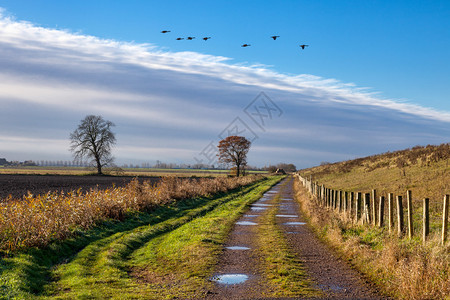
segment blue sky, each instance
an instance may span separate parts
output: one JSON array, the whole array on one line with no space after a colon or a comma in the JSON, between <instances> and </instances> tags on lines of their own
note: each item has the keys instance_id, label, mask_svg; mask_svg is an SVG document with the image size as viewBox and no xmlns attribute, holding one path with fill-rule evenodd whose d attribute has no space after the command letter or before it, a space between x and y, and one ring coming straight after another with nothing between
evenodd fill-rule
<instances>
[{"instance_id":1,"label":"blue sky","mask_svg":"<svg viewBox=\"0 0 450 300\"><path fill-rule=\"evenodd\" d=\"M69 159L67 136L86 113L101 114L117 124L118 144L115 153L118 163L150 161L190 162L238 116L259 137L254 141L250 164L261 165L283 161L296 163L299 167L312 165L325 161L334 161L422 144L448 142L450 117L450 34L450 1L125 1L0 1L3 29L0 33L0 76L4 79L0 89L0 103L3 107L0 135L0 157L11 159ZM243 110L262 90L284 113L278 118L272 117L262 129ZM175 41L175 37L196 36L194 41ZM361 144L361 138L368 136L373 139ZM277 42L270 39L270 35L279 35ZM310 44L304 51L298 44ZM212 36L207 42L200 39L204 36ZM19 116L28 118L16 124ZM252 45L246 48L240 47L244 42ZM172 30L162 35L160 30Z\"/></svg>"}]
</instances>

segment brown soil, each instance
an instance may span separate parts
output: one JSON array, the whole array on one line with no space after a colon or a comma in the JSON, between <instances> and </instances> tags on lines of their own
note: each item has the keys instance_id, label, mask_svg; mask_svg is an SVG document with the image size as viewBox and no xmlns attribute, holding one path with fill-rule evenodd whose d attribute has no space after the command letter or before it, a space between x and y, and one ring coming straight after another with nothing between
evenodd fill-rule
<instances>
[{"instance_id":1,"label":"brown soil","mask_svg":"<svg viewBox=\"0 0 450 300\"><path fill-rule=\"evenodd\" d=\"M5 199L11 194L14 199L19 199L29 191L33 194L43 194L52 191L62 191L67 192L81 188L86 191L93 189L105 189L114 185L117 186L123 186L130 182L134 177L91 176L52 175L12 175L0 174L0 199ZM154 182L158 181L160 177L139 177L139 181L148 180Z\"/></svg>"},{"instance_id":2,"label":"brown soil","mask_svg":"<svg viewBox=\"0 0 450 300\"><path fill-rule=\"evenodd\" d=\"M323 299L383 299L373 286L369 283L345 261L341 260L333 251L318 239L307 225L286 225L287 222L307 222L301 213L298 203L294 200L293 185L293 179L289 178L284 187L280 191L280 185L275 186L272 190L281 193L281 201L279 207L279 215L286 215L277 217L277 223L283 230L290 246L303 263L316 289L322 290L324 294ZM250 277L245 283L230 285L215 283L215 289L209 292L207 299L264 299L264 295L269 289L259 269L258 263L261 258L257 257L256 244L256 234L254 228L258 225L250 226L236 225L231 233L228 241L225 246L245 246L251 248L250 250L224 250L216 275L234 273L245 274ZM249 211L238 221L252 221L258 224L258 217L250 217L247 215L258 215L262 212L254 211ZM269 203L275 194L266 194L268 199L265 203Z\"/></svg>"}]
</instances>

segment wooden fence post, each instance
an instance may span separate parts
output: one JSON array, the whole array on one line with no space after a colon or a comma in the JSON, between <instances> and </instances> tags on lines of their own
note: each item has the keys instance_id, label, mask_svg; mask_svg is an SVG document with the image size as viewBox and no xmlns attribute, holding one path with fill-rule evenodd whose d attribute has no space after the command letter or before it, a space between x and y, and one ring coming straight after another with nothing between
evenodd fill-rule
<instances>
[{"instance_id":1,"label":"wooden fence post","mask_svg":"<svg viewBox=\"0 0 450 300\"><path fill-rule=\"evenodd\" d=\"M397 196L397 215L398 231L398 235L400 238L403 234L404 225L403 212L402 196Z\"/></svg>"},{"instance_id":2,"label":"wooden fence post","mask_svg":"<svg viewBox=\"0 0 450 300\"><path fill-rule=\"evenodd\" d=\"M359 220L361 209L361 200L362 194L361 192L357 192L356 196L355 207L355 219L357 223Z\"/></svg>"},{"instance_id":3,"label":"wooden fence post","mask_svg":"<svg viewBox=\"0 0 450 300\"><path fill-rule=\"evenodd\" d=\"M391 233L394 227L394 195L393 193L389 193L388 196L388 222L389 232Z\"/></svg>"},{"instance_id":4,"label":"wooden fence post","mask_svg":"<svg viewBox=\"0 0 450 300\"><path fill-rule=\"evenodd\" d=\"M323 207L324 202L325 188L323 184L321 186L321 204Z\"/></svg>"},{"instance_id":5,"label":"wooden fence post","mask_svg":"<svg viewBox=\"0 0 450 300\"><path fill-rule=\"evenodd\" d=\"M331 191L328 187L327 192L327 207L328 209L331 205Z\"/></svg>"},{"instance_id":6,"label":"wooden fence post","mask_svg":"<svg viewBox=\"0 0 450 300\"><path fill-rule=\"evenodd\" d=\"M334 197L334 209L336 209L338 204L338 192L339 194L338 190L335 190L334 193L335 194Z\"/></svg>"},{"instance_id":7,"label":"wooden fence post","mask_svg":"<svg viewBox=\"0 0 450 300\"><path fill-rule=\"evenodd\" d=\"M371 214L372 224L375 226L377 222L377 202L376 191L374 188L372 191L372 209Z\"/></svg>"},{"instance_id":8,"label":"wooden fence post","mask_svg":"<svg viewBox=\"0 0 450 300\"><path fill-rule=\"evenodd\" d=\"M354 192L350 192L350 199L348 199L348 201L350 205L350 216L355 210L355 203L352 201L355 201L355 194Z\"/></svg>"},{"instance_id":9,"label":"wooden fence post","mask_svg":"<svg viewBox=\"0 0 450 300\"><path fill-rule=\"evenodd\" d=\"M410 239L412 238L414 234L413 221L413 215L412 196L412 192L413 191L409 190L407 192L407 199L408 217L408 238Z\"/></svg>"},{"instance_id":10,"label":"wooden fence post","mask_svg":"<svg viewBox=\"0 0 450 300\"><path fill-rule=\"evenodd\" d=\"M383 227L384 223L384 209L385 197L383 196L380 197L379 206L378 224L379 227Z\"/></svg>"},{"instance_id":11,"label":"wooden fence post","mask_svg":"<svg viewBox=\"0 0 450 300\"><path fill-rule=\"evenodd\" d=\"M351 216L354 210L354 192L350 192L349 207L349 213Z\"/></svg>"},{"instance_id":12,"label":"wooden fence post","mask_svg":"<svg viewBox=\"0 0 450 300\"><path fill-rule=\"evenodd\" d=\"M334 206L334 190L331 190L330 192L331 196L330 201L330 208L333 208Z\"/></svg>"},{"instance_id":13,"label":"wooden fence post","mask_svg":"<svg viewBox=\"0 0 450 300\"><path fill-rule=\"evenodd\" d=\"M343 206L344 212L347 216L347 212L348 208L347 210L348 197L348 193L346 190L344 193Z\"/></svg>"},{"instance_id":14,"label":"wooden fence post","mask_svg":"<svg viewBox=\"0 0 450 300\"><path fill-rule=\"evenodd\" d=\"M334 197L333 208L336 209L337 205L337 197L338 191L336 191L338 190L334 191Z\"/></svg>"},{"instance_id":15,"label":"wooden fence post","mask_svg":"<svg viewBox=\"0 0 450 300\"><path fill-rule=\"evenodd\" d=\"M342 191L340 191L342 190L338 191L338 206L337 204L339 212L343 211L342 210Z\"/></svg>"},{"instance_id":16,"label":"wooden fence post","mask_svg":"<svg viewBox=\"0 0 450 300\"><path fill-rule=\"evenodd\" d=\"M450 195L446 195L444 196L443 215L442 234L442 244L444 245L447 239L448 220Z\"/></svg>"},{"instance_id":17,"label":"wooden fence post","mask_svg":"<svg viewBox=\"0 0 450 300\"><path fill-rule=\"evenodd\" d=\"M371 224L371 218L370 201L370 193L366 193L365 195L364 208L364 214L363 223Z\"/></svg>"},{"instance_id":18,"label":"wooden fence post","mask_svg":"<svg viewBox=\"0 0 450 300\"><path fill-rule=\"evenodd\" d=\"M425 243L428 235L429 233L429 198L425 198L423 202L423 243Z\"/></svg>"}]
</instances>

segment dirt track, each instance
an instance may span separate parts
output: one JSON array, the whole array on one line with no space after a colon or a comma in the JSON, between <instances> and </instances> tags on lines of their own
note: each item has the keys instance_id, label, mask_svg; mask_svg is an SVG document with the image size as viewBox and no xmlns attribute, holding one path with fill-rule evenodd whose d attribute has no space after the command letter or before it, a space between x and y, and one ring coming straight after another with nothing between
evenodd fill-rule
<instances>
[{"instance_id":1,"label":"dirt track","mask_svg":"<svg viewBox=\"0 0 450 300\"><path fill-rule=\"evenodd\" d=\"M29 191L34 194L43 194L52 191L63 191L67 192L81 188L86 191L97 188L100 189L105 189L110 187L114 184L116 186L122 186L131 181L134 177L90 176L50 175L8 175L0 174L0 199L5 199L11 194L14 199L19 199ZM148 180L155 182L159 180L159 177L144 177L138 179L141 181Z\"/></svg>"},{"instance_id":2,"label":"dirt track","mask_svg":"<svg viewBox=\"0 0 450 300\"><path fill-rule=\"evenodd\" d=\"M281 194L282 202L278 207L279 218L277 224L283 231L290 247L301 261L313 283L313 287L322 291L324 295L319 299L384 299L373 286L368 283L360 274L349 266L347 262L343 261L315 236L313 232L306 224L306 220L302 215L298 204L295 200L292 186L294 179L290 178L283 183L276 186L260 200L269 205L273 202L274 193ZM218 274L225 273L243 273L248 275L249 280L241 284L230 285L216 284L216 289L209 294L208 299L263 299L264 291L268 288L259 269L257 251L253 250L256 244L254 240L256 237L249 228L257 226L242 226L236 225L230 236L227 246L246 246L251 248L245 251L239 251L225 250L218 268ZM251 210L239 221L252 221L258 223L257 212ZM305 224L292 226L290 222Z\"/></svg>"}]
</instances>

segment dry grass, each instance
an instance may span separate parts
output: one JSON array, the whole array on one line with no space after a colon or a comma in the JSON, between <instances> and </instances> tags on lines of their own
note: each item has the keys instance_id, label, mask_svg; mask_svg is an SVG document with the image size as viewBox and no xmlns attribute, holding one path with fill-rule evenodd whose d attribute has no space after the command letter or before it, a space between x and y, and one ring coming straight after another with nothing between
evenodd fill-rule
<instances>
[{"instance_id":1,"label":"dry grass","mask_svg":"<svg viewBox=\"0 0 450 300\"><path fill-rule=\"evenodd\" d=\"M438 234L432 235L427 243L423 244L416 240L398 239L383 229L353 224L350 220L341 219L335 211L326 209L318 205L301 185L298 180L295 185L297 198L300 202L304 213L308 215L311 223L316 229L318 234L360 270L373 280L385 294L403 299L450 299L450 245L440 246Z\"/></svg>"},{"instance_id":2,"label":"dry grass","mask_svg":"<svg viewBox=\"0 0 450 300\"><path fill-rule=\"evenodd\" d=\"M377 190L379 196L386 196L388 192L400 195L404 194L408 190L412 190L414 200L420 201L424 198L430 198L430 202L441 202L444 195L450 193L450 144L444 144L437 146L415 147L414 148L336 163L323 165L301 171L302 176L308 178L312 176L313 180L333 189L344 189L350 191L368 192L373 189Z\"/></svg>"},{"instance_id":3,"label":"dry grass","mask_svg":"<svg viewBox=\"0 0 450 300\"><path fill-rule=\"evenodd\" d=\"M19 200L10 199L0 204L0 251L8 252L35 246L42 247L54 240L60 240L68 237L78 230L90 228L98 222L109 219L115 219L122 220L129 213L136 211L149 211L159 206L168 204L178 200L209 195L230 190L257 180L257 176L248 176L244 177L234 178L219 177L211 179L194 179L190 180L173 177L166 177L154 186L149 182L139 183L136 179L124 187L115 187L104 190L92 190L83 194L80 190L67 193L49 193L42 195L34 195L30 194Z\"/></svg>"}]
</instances>

